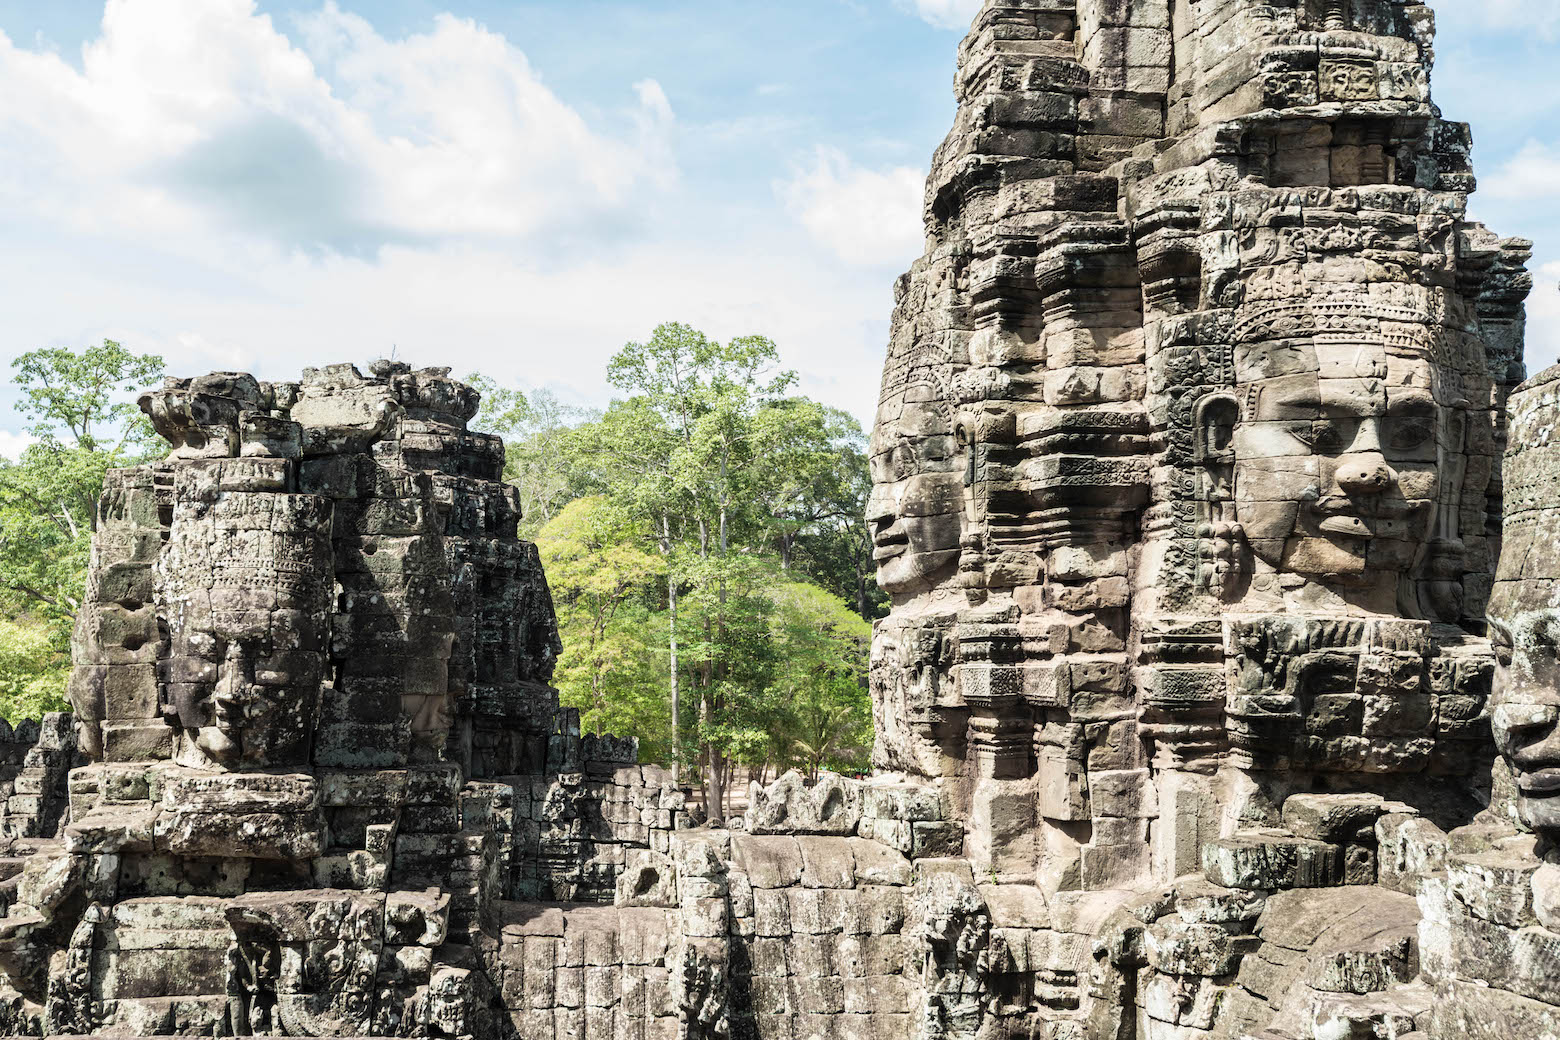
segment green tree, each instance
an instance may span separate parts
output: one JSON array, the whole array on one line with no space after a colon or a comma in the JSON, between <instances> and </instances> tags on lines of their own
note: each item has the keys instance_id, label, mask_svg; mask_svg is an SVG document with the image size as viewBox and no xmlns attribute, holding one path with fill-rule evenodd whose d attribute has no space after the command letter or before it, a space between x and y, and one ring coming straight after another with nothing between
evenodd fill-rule
<instances>
[{"instance_id":1,"label":"green tree","mask_svg":"<svg viewBox=\"0 0 1560 1040\"><path fill-rule=\"evenodd\" d=\"M647 474L657 513L667 556L674 560L672 513L680 513L677 527L692 543L698 566L670 570L670 590L685 582L716 604L702 611L702 653L696 656L700 729L711 730L723 710L734 656L714 652L726 641L734 617L728 608L734 575L734 539L760 527L753 495L755 474L771 470L768 457L776 445L755 417L764 406L780 397L796 378L793 372L779 370L778 349L763 336L738 337L723 344L684 324L670 323L659 326L648 341L629 343L609 362L608 379L630 396L660 439L651 454L666 465ZM703 739L699 753L712 820L718 818L723 803L727 758L718 744ZM674 721L681 724L680 684L673 682ZM671 603L671 631L676 639L677 606Z\"/></svg>"},{"instance_id":2,"label":"green tree","mask_svg":"<svg viewBox=\"0 0 1560 1040\"><path fill-rule=\"evenodd\" d=\"M29 431L38 439L16 461L0 463L0 599L13 615L31 613L61 629L74 617L82 593L98 499L106 470L140 462L156 438L129 395L158 379L164 365L160 357L134 354L112 340L102 345L81 350L49 349L25 353L12 362L23 397L16 406L30 421Z\"/></svg>"},{"instance_id":3,"label":"green tree","mask_svg":"<svg viewBox=\"0 0 1560 1040\"><path fill-rule=\"evenodd\" d=\"M853 417L788 393L796 377L781 367L776 345L760 335L719 342L686 325L669 323L622 349L610 362L609 379L623 395L598 416L577 412L476 379L486 398L474 426L502 433L510 442L508 478L520 484L528 512L549 517L537 534L558 606L565 648L556 679L566 701L582 708L588 728L640 735L644 754L668 754L674 766L697 768L712 819L721 816L737 766L859 769L870 743L870 710L864 690L870 618L880 614L882 599L872 580L871 543L861 518L869 488L865 439Z\"/></svg>"},{"instance_id":4,"label":"green tree","mask_svg":"<svg viewBox=\"0 0 1560 1040\"><path fill-rule=\"evenodd\" d=\"M573 500L544 527L536 538L555 601L564 648L554 678L564 703L582 709L582 725L592 733L632 733L640 736L645 753L669 749L670 733L664 710L650 639L658 638L650 606L658 603L665 565L661 557L648 550L649 541L633 520L614 508L606 498L595 496Z\"/></svg>"},{"instance_id":5,"label":"green tree","mask_svg":"<svg viewBox=\"0 0 1560 1040\"><path fill-rule=\"evenodd\" d=\"M538 389L528 393L501 387L489 377L476 373L466 380L483 395L481 409L471 424L472 428L504 436L506 449L505 480L520 489L522 511L521 536L534 537L565 505L589 491L587 479L579 472L580 449L576 443L580 427L597 417L592 412L562 404L550 390Z\"/></svg>"},{"instance_id":6,"label":"green tree","mask_svg":"<svg viewBox=\"0 0 1560 1040\"><path fill-rule=\"evenodd\" d=\"M867 680L871 627L845 600L817 586L800 582L787 582L774 590L773 636L782 664L777 680L783 712L777 720L776 757L782 767L800 766L815 778L821 768L851 771L863 768L870 751L872 732Z\"/></svg>"},{"instance_id":7,"label":"green tree","mask_svg":"<svg viewBox=\"0 0 1560 1040\"><path fill-rule=\"evenodd\" d=\"M885 614L886 598L875 585L872 540L864 519L871 482L868 468L866 438L854 416L803 398L786 398L764 407L756 418L773 447L766 457L772 469L756 476L757 491L784 571L798 569L822 586L853 603L859 616L869 621Z\"/></svg>"},{"instance_id":8,"label":"green tree","mask_svg":"<svg viewBox=\"0 0 1560 1040\"><path fill-rule=\"evenodd\" d=\"M70 710L65 697L71 666L68 650L62 649L51 631L41 624L0 620L0 715L13 724L29 719L39 719L45 712Z\"/></svg>"},{"instance_id":9,"label":"green tree","mask_svg":"<svg viewBox=\"0 0 1560 1040\"><path fill-rule=\"evenodd\" d=\"M29 432L37 439L15 460L0 460L0 608L9 618L0 624L0 713L13 720L63 708L69 669L69 632L84 589L97 504L106 470L142 460L155 436L129 395L160 378L162 359L133 353L114 341L76 351L48 348L23 354L12 363L21 398L16 407L29 419Z\"/></svg>"}]
</instances>

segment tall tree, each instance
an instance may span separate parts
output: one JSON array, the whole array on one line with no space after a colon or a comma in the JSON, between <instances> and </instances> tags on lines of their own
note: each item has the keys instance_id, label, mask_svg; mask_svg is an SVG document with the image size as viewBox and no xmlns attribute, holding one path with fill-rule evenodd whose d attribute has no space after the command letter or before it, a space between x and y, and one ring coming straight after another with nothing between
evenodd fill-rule
<instances>
[{"instance_id":1,"label":"tall tree","mask_svg":"<svg viewBox=\"0 0 1560 1040\"><path fill-rule=\"evenodd\" d=\"M649 604L659 604L665 561L651 551L637 520L627 517L604 497L592 496L570 502L540 531L537 541L557 608L564 649L554 679L565 703L581 708L584 728L596 733L633 732L646 744L664 743L648 739L642 723L656 714L654 703L644 703L646 692L658 692L657 673L646 639L651 626Z\"/></svg>"},{"instance_id":2,"label":"tall tree","mask_svg":"<svg viewBox=\"0 0 1560 1040\"><path fill-rule=\"evenodd\" d=\"M703 614L703 646L712 649L722 644L731 620L726 610L730 588L733 533L753 527L752 474L767 467L761 457L768 449L754 418L763 406L782 395L795 379L794 373L779 370L778 352L773 342L762 336L739 337L723 344L681 323L659 325L649 340L627 344L609 363L608 379L657 420L665 442L657 453L667 459L670 487L657 487L667 554L672 554L673 510L681 513L677 527L694 537L699 564L692 577L703 593L713 590L718 609ZM700 655L698 674L700 726L710 727L722 708L729 658L709 652ZM700 756L712 820L718 817L723 803L725 762L721 748L702 739ZM674 718L680 723L680 687L673 678ZM676 657L676 604L673 600L670 632ZM672 571L669 586L674 597L683 576Z\"/></svg>"},{"instance_id":3,"label":"tall tree","mask_svg":"<svg viewBox=\"0 0 1560 1040\"><path fill-rule=\"evenodd\" d=\"M767 455L771 470L757 475L755 485L784 571L797 567L820 584L855 604L858 614L867 621L882 616L884 601L873 580L872 541L864 520L866 501L871 489L866 453L866 438L854 416L803 398L788 398L770 404L759 413L758 421L775 446Z\"/></svg>"},{"instance_id":4,"label":"tall tree","mask_svg":"<svg viewBox=\"0 0 1560 1040\"><path fill-rule=\"evenodd\" d=\"M36 440L15 460L0 460L0 607L7 619L0 623L0 712L13 720L64 707L64 692L69 673L69 631L83 594L98 500L106 470L138 462L150 452L156 437L130 396L158 379L164 363L158 357L134 354L114 341L81 350L49 349L25 353L12 362L21 396L16 408L29 419L29 431Z\"/></svg>"},{"instance_id":5,"label":"tall tree","mask_svg":"<svg viewBox=\"0 0 1560 1040\"><path fill-rule=\"evenodd\" d=\"M641 734L665 731L674 767L697 766L712 820L722 813L736 764L850 768L860 760L871 720L864 687L869 619L880 612L881 598L871 580L871 543L861 519L868 490L865 439L853 417L788 393L796 376L782 369L775 344L758 335L719 343L687 325L660 325L646 341L626 344L609 365L609 379L623 394L598 416L569 413L477 378L486 399L474 425L505 434L511 441L509 477L525 489L547 485L515 464L533 435L538 471L557 474L547 510L550 519L538 533L558 603L567 652L557 680L566 698L586 711L589 725ZM658 560L651 582L621 581L623 559L644 578L646 560L624 551L630 542Z\"/></svg>"},{"instance_id":6,"label":"tall tree","mask_svg":"<svg viewBox=\"0 0 1560 1040\"><path fill-rule=\"evenodd\" d=\"M520 490L522 513L521 536L532 537L570 502L587 491L584 477L577 469L579 452L575 442L579 427L597 417L592 412L562 404L550 390L538 389L528 393L502 387L479 372L467 377L467 382L482 393L482 407L471 423L472 428L501 435L506 441L505 479Z\"/></svg>"},{"instance_id":7,"label":"tall tree","mask_svg":"<svg viewBox=\"0 0 1560 1040\"><path fill-rule=\"evenodd\" d=\"M30 613L58 623L72 619L79 603L104 474L108 469L133 464L149 452L156 436L129 396L160 378L162 358L131 353L118 343L106 340L101 346L75 351L57 348L28 352L12 362L22 396L16 407L30 420L29 432L37 439L16 461L0 463L0 596L15 613Z\"/></svg>"}]
</instances>

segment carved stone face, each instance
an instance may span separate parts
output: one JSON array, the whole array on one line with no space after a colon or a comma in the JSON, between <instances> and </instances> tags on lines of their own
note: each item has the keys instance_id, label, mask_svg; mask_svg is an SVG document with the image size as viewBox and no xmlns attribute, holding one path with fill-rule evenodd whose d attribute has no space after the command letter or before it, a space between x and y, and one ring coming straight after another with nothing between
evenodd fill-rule
<instances>
[{"instance_id":1,"label":"carved stone face","mask_svg":"<svg viewBox=\"0 0 1560 1040\"><path fill-rule=\"evenodd\" d=\"M1491 608L1503 610L1504 618L1492 621L1492 638L1497 648L1496 688L1491 723L1498 750L1511 769L1517 789L1517 812L1522 821L1537 832L1560 833L1560 610L1545 605L1526 610L1521 603L1504 603Z\"/></svg>"},{"instance_id":2,"label":"carved stone face","mask_svg":"<svg viewBox=\"0 0 1560 1040\"><path fill-rule=\"evenodd\" d=\"M193 618L183 638L175 639L173 665L197 681L181 684L172 701L182 726L195 731L195 744L212 762L232 769L250 765L290 764L305 761L323 667L318 655L278 652L267 627L273 613L264 610L214 609L205 622Z\"/></svg>"},{"instance_id":3,"label":"carved stone face","mask_svg":"<svg viewBox=\"0 0 1560 1040\"><path fill-rule=\"evenodd\" d=\"M1427 359L1389 356L1379 344L1283 342L1244 347L1237 355L1238 418L1231 441L1233 457L1232 489L1235 515L1255 556L1275 569L1345 586L1389 589L1412 567L1429 537L1439 485L1438 450L1447 438L1442 409L1432 394L1433 367Z\"/></svg>"},{"instance_id":4,"label":"carved stone face","mask_svg":"<svg viewBox=\"0 0 1560 1040\"><path fill-rule=\"evenodd\" d=\"M328 628L329 511L322 501L303 495L230 494L213 503L190 503L177 509L169 544L159 565L159 612L169 627L170 655L164 666L167 712L189 738L191 762L230 770L307 763L325 664L322 641ZM269 529L256 529L263 517Z\"/></svg>"},{"instance_id":5,"label":"carved stone face","mask_svg":"<svg viewBox=\"0 0 1560 1040\"><path fill-rule=\"evenodd\" d=\"M892 596L909 595L933 589L953 576L958 565L963 514L963 475L949 406L945 403L906 401L896 420L880 422L873 434L871 468L874 485L868 502L866 519L872 534L879 585Z\"/></svg>"}]
</instances>

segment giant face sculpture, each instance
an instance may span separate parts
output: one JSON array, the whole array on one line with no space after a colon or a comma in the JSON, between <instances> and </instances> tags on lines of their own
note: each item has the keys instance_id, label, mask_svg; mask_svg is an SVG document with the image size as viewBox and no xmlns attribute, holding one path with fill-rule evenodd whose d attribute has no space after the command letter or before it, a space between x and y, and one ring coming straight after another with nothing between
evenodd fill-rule
<instances>
[{"instance_id":1,"label":"giant face sculpture","mask_svg":"<svg viewBox=\"0 0 1560 1040\"><path fill-rule=\"evenodd\" d=\"M1490 603L1491 637L1498 657L1491 722L1497 747L1508 767L1514 787L1517 818L1532 829L1560 838L1560 507L1555 504L1553 488L1560 475L1560 445L1552 440L1560 415L1560 370L1557 366L1526 384L1512 396L1510 445L1503 468L1506 491L1503 550Z\"/></svg>"},{"instance_id":2,"label":"giant face sculpture","mask_svg":"<svg viewBox=\"0 0 1560 1040\"><path fill-rule=\"evenodd\" d=\"M949 401L937 399L931 386L912 386L898 409L885 408L871 439L871 468L874 485L868 502L866 519L871 530L880 586L895 598L933 590L953 576L959 560L964 504L964 474Z\"/></svg>"},{"instance_id":3,"label":"giant face sculpture","mask_svg":"<svg viewBox=\"0 0 1560 1040\"><path fill-rule=\"evenodd\" d=\"M1382 612L1393 612L1400 579L1412 569L1429 541L1441 484L1439 458L1453 436L1435 394L1437 376L1428 358L1390 353L1383 344L1349 338L1271 340L1235 348L1235 391L1229 414L1234 428L1222 434L1210 424L1220 416L1217 409L1205 413L1204 442L1227 435L1233 517L1256 559L1273 570L1346 590Z\"/></svg>"},{"instance_id":4,"label":"giant face sculpture","mask_svg":"<svg viewBox=\"0 0 1560 1040\"><path fill-rule=\"evenodd\" d=\"M185 737L179 756L189 764L229 770L307 764L325 666L324 641L329 628L330 511L328 501L310 496L263 493L223 493L207 499L196 490L176 507L169 543L158 565L159 613L169 621L170 655L163 665L166 714Z\"/></svg>"},{"instance_id":5,"label":"giant face sculpture","mask_svg":"<svg viewBox=\"0 0 1560 1040\"><path fill-rule=\"evenodd\" d=\"M1509 766L1516 788L1516 811L1523 823L1536 831L1560 834L1560 611L1541 603L1521 603L1519 597L1506 597L1491 607L1505 616L1492 620L1491 631L1497 650L1496 697L1490 720L1498 749Z\"/></svg>"}]
</instances>

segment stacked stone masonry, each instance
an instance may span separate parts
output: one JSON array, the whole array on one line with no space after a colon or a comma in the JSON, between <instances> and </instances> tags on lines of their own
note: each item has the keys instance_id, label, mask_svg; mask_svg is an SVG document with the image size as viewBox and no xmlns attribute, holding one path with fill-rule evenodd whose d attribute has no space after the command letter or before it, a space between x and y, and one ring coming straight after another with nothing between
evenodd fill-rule
<instances>
[{"instance_id":1,"label":"stacked stone masonry","mask_svg":"<svg viewBox=\"0 0 1560 1040\"><path fill-rule=\"evenodd\" d=\"M559 639L536 549L519 540L499 439L468 430L478 398L439 369L333 366L280 385L230 373L172 382L142 399L171 456L107 479L74 654L75 737L63 716L0 746L0 783L9 783L0 874L0 1034L384 1036L543 1040L1538 1040L1560 1033L1560 442L1560 368L1522 383L1528 244L1468 221L1471 134L1430 102L1434 14L1413 0L991 0L957 52L956 118L926 184L926 252L899 281L871 453L873 549L893 609L873 636L874 775L757 784L730 830L694 826L668 772L639 762L633 742L585 734L548 684Z\"/></svg>"}]
</instances>

